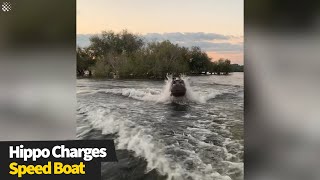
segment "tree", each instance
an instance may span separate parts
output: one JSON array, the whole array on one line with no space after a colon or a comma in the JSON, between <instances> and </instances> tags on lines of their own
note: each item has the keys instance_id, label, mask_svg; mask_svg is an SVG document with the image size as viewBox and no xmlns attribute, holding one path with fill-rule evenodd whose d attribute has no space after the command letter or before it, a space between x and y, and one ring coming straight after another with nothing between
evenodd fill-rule
<instances>
[{"instance_id":1,"label":"tree","mask_svg":"<svg viewBox=\"0 0 320 180\"><path fill-rule=\"evenodd\" d=\"M139 36L135 34L130 33L126 30L121 31L123 32L117 33L116 33L112 31L104 31L99 35L95 35L90 38L90 43L89 49L93 51L95 56L101 58L109 54L115 54L119 55L124 53L131 54L134 52L139 50L144 44L143 39Z\"/></svg>"},{"instance_id":2,"label":"tree","mask_svg":"<svg viewBox=\"0 0 320 180\"><path fill-rule=\"evenodd\" d=\"M244 70L244 66L243 65L235 64L231 64L231 71L234 72L243 72Z\"/></svg>"},{"instance_id":3,"label":"tree","mask_svg":"<svg viewBox=\"0 0 320 180\"><path fill-rule=\"evenodd\" d=\"M112 31L104 31L99 35L95 35L90 38L90 45L86 48L77 48L77 76L83 76L87 70L88 71L97 77L108 77L131 78L148 78L161 79L165 78L167 74L179 75L182 74L207 74L207 72L217 74L229 74L232 70L231 61L227 59L219 59L218 61L212 62L208 55L198 47L187 48L172 43L168 41L145 43L139 35L131 33L124 29L123 31L116 33Z\"/></svg>"},{"instance_id":4,"label":"tree","mask_svg":"<svg viewBox=\"0 0 320 180\"><path fill-rule=\"evenodd\" d=\"M224 59L220 58L218 61L212 62L210 63L209 67L209 71L212 75L212 73L219 75L223 74L227 75L232 71L231 62L229 59Z\"/></svg>"},{"instance_id":5,"label":"tree","mask_svg":"<svg viewBox=\"0 0 320 180\"><path fill-rule=\"evenodd\" d=\"M214 75L217 71L217 62L210 62L209 67L209 73L212 74L214 73Z\"/></svg>"},{"instance_id":6,"label":"tree","mask_svg":"<svg viewBox=\"0 0 320 180\"><path fill-rule=\"evenodd\" d=\"M220 58L217 63L217 75L221 75L221 72L223 72L224 61L225 60Z\"/></svg>"},{"instance_id":7,"label":"tree","mask_svg":"<svg viewBox=\"0 0 320 180\"><path fill-rule=\"evenodd\" d=\"M91 67L92 72L93 70L93 75L96 77L109 77L111 76L111 72L110 69L111 69L108 63L103 59L98 59L95 64L95 65Z\"/></svg>"},{"instance_id":8,"label":"tree","mask_svg":"<svg viewBox=\"0 0 320 180\"><path fill-rule=\"evenodd\" d=\"M202 72L206 72L205 73L208 71L208 67L210 64L210 59L206 53L201 51L202 50L198 47L192 47L190 53L191 58L190 59L189 65L192 73L196 73L201 74Z\"/></svg>"},{"instance_id":9,"label":"tree","mask_svg":"<svg viewBox=\"0 0 320 180\"><path fill-rule=\"evenodd\" d=\"M164 41L162 42L157 42L149 43L147 49L146 47L146 52L147 60L151 60L150 67L153 75L157 78L165 78L166 74L176 74L187 73L189 70L188 64L188 60L184 58L187 56L187 50L184 48L179 47L177 44L173 44L169 41Z\"/></svg>"},{"instance_id":10,"label":"tree","mask_svg":"<svg viewBox=\"0 0 320 180\"><path fill-rule=\"evenodd\" d=\"M90 67L94 65L95 63L94 59L92 55L88 49L81 49L79 46L76 51L77 55L77 76L84 76L85 72L85 71L89 71L89 75L91 75L91 72Z\"/></svg>"},{"instance_id":11,"label":"tree","mask_svg":"<svg viewBox=\"0 0 320 180\"><path fill-rule=\"evenodd\" d=\"M231 71L231 61L229 59L225 59L227 60L224 60L223 67L224 68L222 68L224 73L226 74L224 75L228 75Z\"/></svg>"}]
</instances>

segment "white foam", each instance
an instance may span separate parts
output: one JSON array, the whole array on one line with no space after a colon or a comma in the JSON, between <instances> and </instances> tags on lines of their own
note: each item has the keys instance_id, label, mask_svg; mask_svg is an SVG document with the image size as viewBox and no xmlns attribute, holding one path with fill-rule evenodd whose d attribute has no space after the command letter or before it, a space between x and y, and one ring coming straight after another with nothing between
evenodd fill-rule
<instances>
[{"instance_id":1,"label":"white foam","mask_svg":"<svg viewBox=\"0 0 320 180\"><path fill-rule=\"evenodd\" d=\"M183 117L188 119L191 118L197 118L197 116L192 115L188 113L189 114L187 114L181 117Z\"/></svg>"},{"instance_id":2,"label":"white foam","mask_svg":"<svg viewBox=\"0 0 320 180\"><path fill-rule=\"evenodd\" d=\"M97 92L98 91L87 88L86 89L82 88L78 88L76 92L77 95L82 94L93 94Z\"/></svg>"},{"instance_id":3,"label":"white foam","mask_svg":"<svg viewBox=\"0 0 320 180\"><path fill-rule=\"evenodd\" d=\"M191 101L199 103L206 103L208 100L217 97L215 96L222 93L220 92L215 92L214 93L213 88L211 92L202 93L194 91L191 85L190 84L190 78L186 76L181 76L182 80L184 80L187 91L186 93L186 97Z\"/></svg>"},{"instance_id":4,"label":"white foam","mask_svg":"<svg viewBox=\"0 0 320 180\"><path fill-rule=\"evenodd\" d=\"M117 149L124 149L129 150L134 152L137 157L143 157L147 162L147 172L153 169L157 169L158 172L163 175L167 175L167 180L181 180L186 178L184 177L190 177L195 180L202 180L221 179L230 180L230 177L221 175L212 169L211 165L203 164L206 173L199 171L190 172L189 170L183 168L179 163L175 162L166 156L163 151L167 147L165 147L158 141L148 134L152 134L152 130L144 128L138 126L133 122L126 119L119 118L120 116L119 114L111 112L109 109L104 109L98 108L89 110L87 120L89 120L94 128L102 130L103 134L110 134L117 133L118 137L116 140ZM190 151L189 154L193 154L194 158L198 158L194 151Z\"/></svg>"},{"instance_id":5,"label":"white foam","mask_svg":"<svg viewBox=\"0 0 320 180\"><path fill-rule=\"evenodd\" d=\"M104 89L96 90L81 88L77 90L77 94L92 94L100 92L111 94L121 95L127 97L142 101L147 101L159 103L169 103L173 101L175 102L186 101L191 101L197 103L205 103L210 99L214 98L217 95L222 93L223 92L216 91L213 89L210 90L210 92L197 92L193 90L192 86L190 86L189 77L185 76L182 76L183 81L184 80L187 90L186 94L186 98L181 99L173 98L171 95L170 89L172 81L172 77L168 76L162 88L163 89L153 88L143 88L139 89L131 88L120 88Z\"/></svg>"}]
</instances>

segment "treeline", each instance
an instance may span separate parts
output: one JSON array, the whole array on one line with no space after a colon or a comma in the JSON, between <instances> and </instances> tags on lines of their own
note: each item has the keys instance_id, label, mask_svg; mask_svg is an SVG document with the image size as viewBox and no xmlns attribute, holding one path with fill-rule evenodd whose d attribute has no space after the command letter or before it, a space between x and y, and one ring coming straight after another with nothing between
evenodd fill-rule
<instances>
[{"instance_id":1,"label":"treeline","mask_svg":"<svg viewBox=\"0 0 320 180\"><path fill-rule=\"evenodd\" d=\"M244 72L244 66L243 65L235 64L231 64L231 68L232 70L230 71L235 72Z\"/></svg>"},{"instance_id":2,"label":"treeline","mask_svg":"<svg viewBox=\"0 0 320 180\"><path fill-rule=\"evenodd\" d=\"M146 43L141 36L134 34L125 30L119 33L116 33L112 31L103 31L101 35L95 35L90 38L90 45L85 48L77 47L77 76L85 76L85 75L98 77L127 78L144 78L163 79L168 74L200 74L209 72L215 74L229 74L232 70L231 60L225 59L219 59L218 61L212 62L208 55L198 47L187 48L179 46L168 41Z\"/></svg>"},{"instance_id":3,"label":"treeline","mask_svg":"<svg viewBox=\"0 0 320 180\"><path fill-rule=\"evenodd\" d=\"M233 64L231 64L231 61L227 59L219 59L218 61L210 62L209 68L208 68L209 73L213 74L222 75L227 75L231 72L243 72L243 65Z\"/></svg>"}]
</instances>

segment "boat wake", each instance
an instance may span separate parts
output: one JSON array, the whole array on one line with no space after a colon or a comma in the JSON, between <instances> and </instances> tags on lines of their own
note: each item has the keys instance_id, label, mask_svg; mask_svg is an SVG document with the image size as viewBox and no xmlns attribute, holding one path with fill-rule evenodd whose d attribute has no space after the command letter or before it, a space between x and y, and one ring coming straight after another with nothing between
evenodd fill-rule
<instances>
[{"instance_id":1,"label":"boat wake","mask_svg":"<svg viewBox=\"0 0 320 180\"><path fill-rule=\"evenodd\" d=\"M110 94L119 95L141 101L145 101L159 103L170 103L172 102L181 104L185 104L190 102L199 103L205 103L209 100L214 98L218 95L223 94L224 92L211 89L200 93L195 91L190 84L190 80L189 77L185 76L182 77L182 80L184 80L187 91L185 96L181 97L175 97L171 96L170 87L171 87L172 79L169 75L162 88L121 88L99 89L92 90L88 89L79 89L77 93L79 95L84 94L88 94L103 93Z\"/></svg>"},{"instance_id":2,"label":"boat wake","mask_svg":"<svg viewBox=\"0 0 320 180\"><path fill-rule=\"evenodd\" d=\"M78 92L77 127L77 139L101 139L110 138L115 139L116 150L119 155L119 162L115 164L109 163L103 169L107 174L106 178L121 179L128 177L139 179L146 177L153 179L184 180L210 180L214 179L221 180L243 180L243 88L237 86L215 85L211 84L217 81L217 77L212 76L200 77L190 77L183 76L187 91L184 97L175 98L171 96L170 88L172 80L170 77L162 83L158 81L144 81L132 80L128 81L108 80L104 81L88 80L79 80ZM114 173L117 168L121 169L120 174ZM232 75L224 78L233 78Z\"/></svg>"},{"instance_id":3,"label":"boat wake","mask_svg":"<svg viewBox=\"0 0 320 180\"><path fill-rule=\"evenodd\" d=\"M222 175L215 171L210 164L203 163L194 151L179 149L180 145L172 144L168 146L155 139L152 135L155 131L151 128L139 126L135 122L131 121L126 118L121 118L120 114L106 109L94 107L95 108L82 106L79 113L84 113L87 115L86 119L94 129L98 129L102 131L102 134L108 135L109 134L116 134L115 144L116 142L116 149L121 150L128 150L133 152L135 156L144 158L147 162L146 174L152 170L156 169L159 174L167 177L167 180L182 180L187 179L200 180L210 180L214 179L221 180L231 180L230 176ZM189 154L190 158L197 160L198 158L197 166L199 167L199 171L195 170L191 171L184 166L185 161L181 164L175 160L170 158L165 152L171 149L180 153ZM82 133L80 133L77 138L81 138ZM84 127L80 127L78 128L84 129ZM188 162L188 159L184 160ZM189 134L188 138L190 138Z\"/></svg>"}]
</instances>

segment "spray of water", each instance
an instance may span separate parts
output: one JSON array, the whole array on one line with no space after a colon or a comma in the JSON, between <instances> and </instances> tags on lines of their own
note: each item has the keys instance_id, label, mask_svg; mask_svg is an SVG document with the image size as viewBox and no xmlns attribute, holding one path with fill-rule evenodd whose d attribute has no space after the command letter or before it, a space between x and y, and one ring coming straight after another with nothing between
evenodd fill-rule
<instances>
[{"instance_id":1,"label":"spray of water","mask_svg":"<svg viewBox=\"0 0 320 180\"><path fill-rule=\"evenodd\" d=\"M217 95L216 93L202 94L195 92L190 84L190 78L188 76L182 75L181 78L184 82L187 90L186 93L186 98L189 102L190 101L198 103L206 103L207 101L208 100L215 97Z\"/></svg>"},{"instance_id":2,"label":"spray of water","mask_svg":"<svg viewBox=\"0 0 320 180\"><path fill-rule=\"evenodd\" d=\"M205 103L210 99L214 98L220 92L213 92L215 91L202 93L194 91L191 85L190 84L190 77L183 75L182 74L181 79L185 82L186 90L187 88L186 95L183 97L175 97L171 96L170 87L171 89L172 79L172 75L167 75L164 86L161 90L159 89L146 88L146 89L125 88L117 89L111 89L95 90L91 93L87 90L83 91L88 94L88 93L92 94L93 93L101 92L109 94L115 94L124 96L142 101L149 101L159 103L165 103L165 104L173 102L180 104L185 104L189 102L201 103ZM79 94L83 93L82 90Z\"/></svg>"},{"instance_id":3,"label":"spray of water","mask_svg":"<svg viewBox=\"0 0 320 180\"><path fill-rule=\"evenodd\" d=\"M156 102L158 102L167 103L171 101L171 94L170 90L172 82L172 77L171 75L167 75L167 79L165 80L165 84L160 94L156 100Z\"/></svg>"},{"instance_id":4,"label":"spray of water","mask_svg":"<svg viewBox=\"0 0 320 180\"><path fill-rule=\"evenodd\" d=\"M151 170L156 169L159 174L167 176L166 180L183 180L187 178L194 180L210 180L214 179L219 180L231 180L229 176L225 176L221 175L212 168L211 165L202 165L207 167L204 169L204 173L200 171L190 171L184 168L178 163L174 161L168 156L166 156L163 150L166 148L161 142L153 138L150 134L152 134L152 129L151 129L137 125L136 123L125 118L121 118L121 115L108 109L104 108L99 108L95 106L86 106L80 109L88 113L86 118L95 129L100 129L102 132L102 134L117 134L118 136L115 141L117 149L124 149L128 150L133 151L136 157L143 157L147 162L147 166L146 173Z\"/></svg>"}]
</instances>

